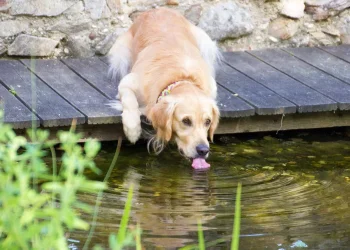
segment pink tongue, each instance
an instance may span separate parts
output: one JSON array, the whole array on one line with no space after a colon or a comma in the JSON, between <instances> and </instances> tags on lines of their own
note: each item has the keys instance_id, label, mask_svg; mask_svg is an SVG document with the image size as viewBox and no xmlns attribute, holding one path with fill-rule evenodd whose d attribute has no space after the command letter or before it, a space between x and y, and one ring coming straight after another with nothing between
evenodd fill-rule
<instances>
[{"instance_id":1,"label":"pink tongue","mask_svg":"<svg viewBox=\"0 0 350 250\"><path fill-rule=\"evenodd\" d=\"M205 160L206 159L200 158L195 158L194 160L193 158L192 167L195 169L203 169L208 168L210 167L210 163L209 165Z\"/></svg>"}]
</instances>

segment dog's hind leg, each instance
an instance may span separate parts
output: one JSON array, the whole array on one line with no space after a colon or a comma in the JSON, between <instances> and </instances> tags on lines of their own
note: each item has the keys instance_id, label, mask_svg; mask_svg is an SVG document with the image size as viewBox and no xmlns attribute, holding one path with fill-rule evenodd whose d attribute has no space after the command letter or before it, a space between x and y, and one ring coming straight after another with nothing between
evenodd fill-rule
<instances>
[{"instance_id":1,"label":"dog's hind leg","mask_svg":"<svg viewBox=\"0 0 350 250\"><path fill-rule=\"evenodd\" d=\"M139 104L136 96L138 91L139 83L136 73L130 73L123 78L118 86L118 90L123 110L122 115L122 120L124 132L126 136L131 143L135 143L139 138L142 132L141 125L141 118L140 120L141 113L139 109Z\"/></svg>"},{"instance_id":2,"label":"dog's hind leg","mask_svg":"<svg viewBox=\"0 0 350 250\"><path fill-rule=\"evenodd\" d=\"M127 31L127 32L118 37L117 41L114 44L110 50L108 54L109 64L110 65L109 72L112 76L115 81L122 79L125 76L130 72L131 64L131 46L133 37L130 31Z\"/></svg>"},{"instance_id":3,"label":"dog's hind leg","mask_svg":"<svg viewBox=\"0 0 350 250\"><path fill-rule=\"evenodd\" d=\"M221 54L219 49L214 41L200 28L192 24L191 25L191 30L196 40L202 56L209 66L210 67L212 76L215 77L215 69L221 58Z\"/></svg>"}]
</instances>

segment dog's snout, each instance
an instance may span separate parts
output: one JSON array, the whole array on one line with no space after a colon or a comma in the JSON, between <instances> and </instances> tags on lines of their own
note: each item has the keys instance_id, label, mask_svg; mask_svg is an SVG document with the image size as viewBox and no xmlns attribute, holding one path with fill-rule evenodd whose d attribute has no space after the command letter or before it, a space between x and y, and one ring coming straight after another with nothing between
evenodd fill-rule
<instances>
[{"instance_id":1,"label":"dog's snout","mask_svg":"<svg viewBox=\"0 0 350 250\"><path fill-rule=\"evenodd\" d=\"M203 156L203 157L207 155L209 151L209 147L208 146L204 144L201 144L197 146L196 149L197 152L199 156Z\"/></svg>"}]
</instances>

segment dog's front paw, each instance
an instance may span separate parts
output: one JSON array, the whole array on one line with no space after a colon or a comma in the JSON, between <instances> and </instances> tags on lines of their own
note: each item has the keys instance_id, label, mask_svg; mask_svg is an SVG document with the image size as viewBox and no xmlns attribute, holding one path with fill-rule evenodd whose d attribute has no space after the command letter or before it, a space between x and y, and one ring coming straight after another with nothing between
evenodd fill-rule
<instances>
[{"instance_id":1,"label":"dog's front paw","mask_svg":"<svg viewBox=\"0 0 350 250\"><path fill-rule=\"evenodd\" d=\"M134 143L140 138L142 130L141 128L140 111L138 110L124 110L122 114L122 120L124 132L128 140L132 143Z\"/></svg>"}]
</instances>

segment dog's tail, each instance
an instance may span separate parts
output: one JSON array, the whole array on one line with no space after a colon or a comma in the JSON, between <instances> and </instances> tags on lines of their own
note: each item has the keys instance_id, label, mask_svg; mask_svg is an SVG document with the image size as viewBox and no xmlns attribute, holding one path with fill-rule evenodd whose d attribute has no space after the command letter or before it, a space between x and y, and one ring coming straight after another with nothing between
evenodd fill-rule
<instances>
[{"instance_id":1,"label":"dog's tail","mask_svg":"<svg viewBox=\"0 0 350 250\"><path fill-rule=\"evenodd\" d=\"M117 38L117 40L109 52L108 57L110 66L109 70L109 74L111 75L114 80L120 80L131 71L131 60L132 56L131 53L132 35L130 31L128 31Z\"/></svg>"},{"instance_id":2,"label":"dog's tail","mask_svg":"<svg viewBox=\"0 0 350 250\"><path fill-rule=\"evenodd\" d=\"M215 41L212 40L205 32L205 31L198 27L194 25L191 25L191 29L194 36L197 42L197 44L203 58L207 63L210 68L212 76L215 77L215 72L218 67L219 67L223 57Z\"/></svg>"}]
</instances>

